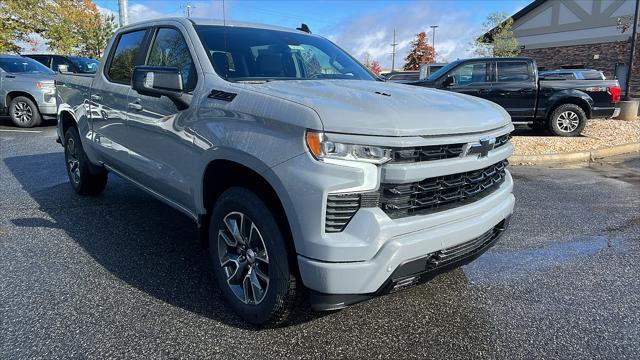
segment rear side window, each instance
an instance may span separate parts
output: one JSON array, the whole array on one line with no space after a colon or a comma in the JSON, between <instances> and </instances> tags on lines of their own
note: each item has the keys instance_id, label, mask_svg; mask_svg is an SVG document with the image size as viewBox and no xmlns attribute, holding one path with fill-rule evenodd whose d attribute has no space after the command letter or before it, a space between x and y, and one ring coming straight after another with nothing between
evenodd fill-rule
<instances>
[{"instance_id":1,"label":"rear side window","mask_svg":"<svg viewBox=\"0 0 640 360\"><path fill-rule=\"evenodd\" d=\"M527 62L497 62L497 78L498 82L503 82L526 81L531 79Z\"/></svg>"},{"instance_id":2,"label":"rear side window","mask_svg":"<svg viewBox=\"0 0 640 360\"><path fill-rule=\"evenodd\" d=\"M156 66L168 66L178 68L181 74L183 85L183 89L187 92L194 91L197 81L197 76L192 58L185 40L181 34L176 30L171 28L160 28L155 38L147 61L147 65Z\"/></svg>"},{"instance_id":3,"label":"rear side window","mask_svg":"<svg viewBox=\"0 0 640 360\"><path fill-rule=\"evenodd\" d=\"M146 30L140 30L123 34L118 39L116 48L111 59L111 62L108 69L108 78L112 81L126 84L130 84L131 79L136 60L139 53L140 49Z\"/></svg>"}]
</instances>

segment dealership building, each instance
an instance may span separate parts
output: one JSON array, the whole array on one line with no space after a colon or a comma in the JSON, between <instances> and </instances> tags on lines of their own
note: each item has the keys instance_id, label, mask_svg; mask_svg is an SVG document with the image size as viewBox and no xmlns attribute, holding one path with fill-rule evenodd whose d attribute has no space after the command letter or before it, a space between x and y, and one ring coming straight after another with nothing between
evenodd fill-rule
<instances>
[{"instance_id":1,"label":"dealership building","mask_svg":"<svg viewBox=\"0 0 640 360\"><path fill-rule=\"evenodd\" d=\"M628 69L633 19L637 0L536 0L512 16L514 22L512 28L521 50L521 55L534 58L540 69L581 68L591 68L603 71L608 78L618 78L624 88ZM640 98L640 44L636 44L634 66L632 70L630 95ZM491 40L491 31L485 35L485 39Z\"/></svg>"}]
</instances>

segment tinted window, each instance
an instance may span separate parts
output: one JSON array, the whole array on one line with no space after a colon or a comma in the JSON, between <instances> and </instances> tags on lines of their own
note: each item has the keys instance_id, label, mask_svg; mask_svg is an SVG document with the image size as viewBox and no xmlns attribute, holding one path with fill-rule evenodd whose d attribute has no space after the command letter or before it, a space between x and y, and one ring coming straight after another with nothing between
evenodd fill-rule
<instances>
[{"instance_id":1,"label":"tinted window","mask_svg":"<svg viewBox=\"0 0 640 360\"><path fill-rule=\"evenodd\" d=\"M29 57L39 62L48 67L49 67L50 63L50 58L49 56L39 55L29 55L26 57Z\"/></svg>"},{"instance_id":2,"label":"tinted window","mask_svg":"<svg viewBox=\"0 0 640 360\"><path fill-rule=\"evenodd\" d=\"M4 58L0 58L0 68L7 72L18 73L36 73L55 74L50 69L39 62L35 60L29 58L17 57L8 57Z\"/></svg>"},{"instance_id":3,"label":"tinted window","mask_svg":"<svg viewBox=\"0 0 640 360\"><path fill-rule=\"evenodd\" d=\"M84 73L95 73L99 64L99 61L90 58L71 56L70 55L69 59L77 68L79 72Z\"/></svg>"},{"instance_id":4,"label":"tinted window","mask_svg":"<svg viewBox=\"0 0 640 360\"><path fill-rule=\"evenodd\" d=\"M529 71L527 62L497 62L497 78L498 82L526 81L530 79Z\"/></svg>"},{"instance_id":5,"label":"tinted window","mask_svg":"<svg viewBox=\"0 0 640 360\"><path fill-rule=\"evenodd\" d=\"M345 79L376 80L373 76L359 63L331 42L321 37L301 33L253 28L209 26L198 26L197 31L208 52L211 61L217 73L222 77L232 81L241 81L319 79Z\"/></svg>"},{"instance_id":6,"label":"tinted window","mask_svg":"<svg viewBox=\"0 0 640 360\"><path fill-rule=\"evenodd\" d=\"M197 81L197 77L193 61L190 54L189 49L182 35L176 29L162 28L158 31L153 43L147 64L155 66L166 66L177 67L181 73L183 85L183 89L188 92L194 89Z\"/></svg>"},{"instance_id":7,"label":"tinted window","mask_svg":"<svg viewBox=\"0 0 640 360\"><path fill-rule=\"evenodd\" d=\"M603 74L599 71L586 71L582 72L582 75L585 80L604 80L605 78Z\"/></svg>"},{"instance_id":8,"label":"tinted window","mask_svg":"<svg viewBox=\"0 0 640 360\"><path fill-rule=\"evenodd\" d=\"M462 86L474 83L487 82L488 81L487 63L482 62L480 63L468 63L461 66L452 71L449 75L454 77L457 86Z\"/></svg>"},{"instance_id":9,"label":"tinted window","mask_svg":"<svg viewBox=\"0 0 640 360\"><path fill-rule=\"evenodd\" d=\"M141 46L146 30L138 31L127 33L120 36L108 70L108 76L112 81L129 84L131 79L135 62Z\"/></svg>"},{"instance_id":10,"label":"tinted window","mask_svg":"<svg viewBox=\"0 0 640 360\"><path fill-rule=\"evenodd\" d=\"M59 71L59 67L60 65L64 65L67 67L67 71L72 72L76 72L77 70L73 63L65 58L60 56L54 56L52 62L52 64L51 68L55 71Z\"/></svg>"}]
</instances>

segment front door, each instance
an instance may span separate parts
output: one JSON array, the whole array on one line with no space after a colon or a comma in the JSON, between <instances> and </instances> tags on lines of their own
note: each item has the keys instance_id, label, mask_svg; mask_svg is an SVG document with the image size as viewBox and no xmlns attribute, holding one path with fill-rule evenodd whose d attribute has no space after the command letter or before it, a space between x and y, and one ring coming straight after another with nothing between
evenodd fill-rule
<instances>
[{"instance_id":1,"label":"front door","mask_svg":"<svg viewBox=\"0 0 640 360\"><path fill-rule=\"evenodd\" d=\"M193 146L193 135L186 130L189 119L194 119L194 106L181 111L168 97L155 97L142 95L132 90L128 98L128 132L132 140L130 144L130 163L135 172L134 178L148 186L153 190L186 209L193 209L193 196L191 187L194 161L196 157ZM188 45L178 28L168 27L155 28L155 35L149 49L146 65L177 67L181 73L184 92L183 96L191 96L198 82L198 74Z\"/></svg>"},{"instance_id":2,"label":"front door","mask_svg":"<svg viewBox=\"0 0 640 360\"><path fill-rule=\"evenodd\" d=\"M490 63L481 61L479 62L471 62L460 65L449 73L448 76L454 78L454 84L448 88L448 90L479 97L486 98L491 90L490 73Z\"/></svg>"}]
</instances>

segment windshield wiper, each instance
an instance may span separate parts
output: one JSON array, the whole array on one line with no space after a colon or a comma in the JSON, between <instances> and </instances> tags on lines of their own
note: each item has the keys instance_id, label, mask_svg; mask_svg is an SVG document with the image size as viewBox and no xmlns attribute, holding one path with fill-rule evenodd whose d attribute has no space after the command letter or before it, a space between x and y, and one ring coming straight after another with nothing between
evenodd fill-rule
<instances>
[{"instance_id":1,"label":"windshield wiper","mask_svg":"<svg viewBox=\"0 0 640 360\"><path fill-rule=\"evenodd\" d=\"M266 83L272 81L270 80L238 80L235 82L239 83L254 84L261 84Z\"/></svg>"}]
</instances>

